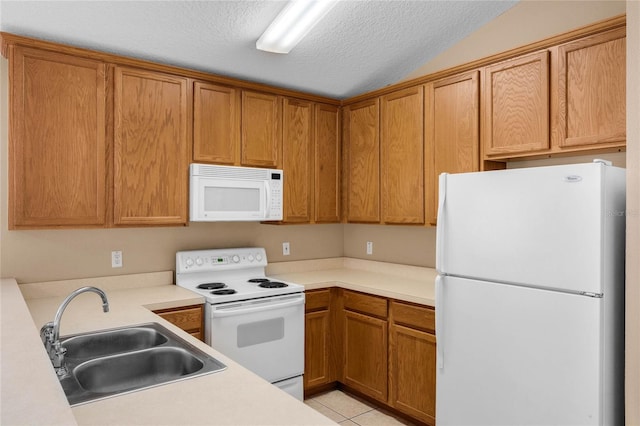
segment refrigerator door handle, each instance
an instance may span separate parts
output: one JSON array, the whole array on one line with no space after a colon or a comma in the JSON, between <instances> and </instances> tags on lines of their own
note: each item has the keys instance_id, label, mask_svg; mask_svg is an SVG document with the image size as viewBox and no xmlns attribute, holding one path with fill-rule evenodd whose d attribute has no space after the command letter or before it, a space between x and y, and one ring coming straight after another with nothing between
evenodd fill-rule
<instances>
[{"instance_id":1,"label":"refrigerator door handle","mask_svg":"<svg viewBox=\"0 0 640 426\"><path fill-rule=\"evenodd\" d=\"M443 323L444 289L444 285L442 276L438 275L435 281L436 306L435 315L435 319L436 337L437 341L436 346L437 369L443 369L444 365L444 330Z\"/></svg>"},{"instance_id":2,"label":"refrigerator door handle","mask_svg":"<svg viewBox=\"0 0 640 426\"><path fill-rule=\"evenodd\" d=\"M439 199L437 216L436 235L436 269L439 274L443 273L444 258L443 260L444 252L444 248L445 214L446 189L447 185L447 173L442 173L439 177Z\"/></svg>"}]
</instances>

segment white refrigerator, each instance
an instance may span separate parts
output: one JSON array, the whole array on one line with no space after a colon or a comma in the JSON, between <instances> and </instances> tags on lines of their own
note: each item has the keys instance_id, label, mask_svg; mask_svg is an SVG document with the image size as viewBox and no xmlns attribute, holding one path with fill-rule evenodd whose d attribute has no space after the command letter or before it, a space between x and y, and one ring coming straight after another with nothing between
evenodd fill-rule
<instances>
[{"instance_id":1,"label":"white refrigerator","mask_svg":"<svg viewBox=\"0 0 640 426\"><path fill-rule=\"evenodd\" d=\"M438 425L615 425L623 424L625 170L596 159L594 163L470 173L441 175L437 229L436 332L437 339L436 416Z\"/></svg>"}]
</instances>

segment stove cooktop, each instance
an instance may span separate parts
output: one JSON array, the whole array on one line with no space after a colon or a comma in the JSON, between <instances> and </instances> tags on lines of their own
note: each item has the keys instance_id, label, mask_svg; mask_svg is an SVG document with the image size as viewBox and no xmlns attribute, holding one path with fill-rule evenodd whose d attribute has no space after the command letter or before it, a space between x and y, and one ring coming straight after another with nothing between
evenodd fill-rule
<instances>
[{"instance_id":1,"label":"stove cooktop","mask_svg":"<svg viewBox=\"0 0 640 426\"><path fill-rule=\"evenodd\" d=\"M193 291L205 297L207 303L216 304L303 292L305 288L298 284L271 279L265 276L265 270L267 263L265 248L237 248L235 249L221 249L182 251L176 253L176 284Z\"/></svg>"}]
</instances>

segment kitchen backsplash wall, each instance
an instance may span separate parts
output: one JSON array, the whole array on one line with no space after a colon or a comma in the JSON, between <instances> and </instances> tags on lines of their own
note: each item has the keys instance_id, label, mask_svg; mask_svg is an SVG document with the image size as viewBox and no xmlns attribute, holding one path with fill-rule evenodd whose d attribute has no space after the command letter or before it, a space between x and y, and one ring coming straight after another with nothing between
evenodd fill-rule
<instances>
[{"instance_id":1,"label":"kitchen backsplash wall","mask_svg":"<svg viewBox=\"0 0 640 426\"><path fill-rule=\"evenodd\" d=\"M1 57L0 67L0 277L16 277L19 282L29 282L127 274L175 269L175 251L189 249L255 245L265 246L270 262L347 256L364 259L430 267L435 265L435 228L349 224L280 226L245 223L192 224L188 227L78 230L7 231L8 61ZM543 38L591 22L624 12L624 2L618 1L590 2L588 8L576 8L560 2L541 2L535 19L523 19L521 15L530 16L533 4L516 5L513 10L416 71L410 78L461 63L489 53L478 47L490 45L491 49L503 50L507 48L488 40L507 39L504 33L513 34L514 21L519 31L524 22L530 22L530 37ZM112 250L123 250L123 268L111 268L111 254ZM567 162L567 159L510 163L509 167L544 165L556 161ZM616 165L624 166L624 153L601 157L612 159ZM282 256L281 246L283 241L290 241L291 256ZM552 26L535 24L540 20L546 22L553 15L559 23ZM373 255L366 255L366 241L373 242ZM568 15L578 15L576 22L565 19ZM577 161L591 161L587 158Z\"/></svg>"},{"instance_id":2,"label":"kitchen backsplash wall","mask_svg":"<svg viewBox=\"0 0 640 426\"><path fill-rule=\"evenodd\" d=\"M348 257L426 267L435 267L435 247L436 231L434 227L387 225L347 224L344 227L344 256ZM372 255L366 255L367 242L373 242Z\"/></svg>"},{"instance_id":3,"label":"kitchen backsplash wall","mask_svg":"<svg viewBox=\"0 0 640 426\"><path fill-rule=\"evenodd\" d=\"M180 250L248 246L265 246L270 262L337 257L343 256L343 224L282 226L253 223L192 223L189 227L61 230L8 231L7 207L8 177L8 61L2 57L0 61L0 271L0 277L14 277L21 283L171 270L175 269L175 252ZM121 250L123 255L123 268L111 268L111 251ZM291 249L291 256L282 257L282 245L283 241L289 241Z\"/></svg>"},{"instance_id":4,"label":"kitchen backsplash wall","mask_svg":"<svg viewBox=\"0 0 640 426\"><path fill-rule=\"evenodd\" d=\"M21 283L171 270L175 270L175 252L181 250L251 246L262 246L266 249L269 262L326 258L343 256L343 224L286 226L266 225L255 223L192 223L189 227L67 230L8 231L6 218L2 217L0 265L0 277L14 277ZM115 250L122 250L123 268L111 268L111 253ZM291 256L282 257L282 245L283 241L289 241L291 249Z\"/></svg>"}]
</instances>

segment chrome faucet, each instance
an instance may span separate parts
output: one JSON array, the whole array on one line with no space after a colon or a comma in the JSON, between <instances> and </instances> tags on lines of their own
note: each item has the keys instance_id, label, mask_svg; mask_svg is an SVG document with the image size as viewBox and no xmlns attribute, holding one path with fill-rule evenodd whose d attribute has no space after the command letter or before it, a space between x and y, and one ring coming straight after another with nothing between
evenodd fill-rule
<instances>
[{"instance_id":1,"label":"chrome faucet","mask_svg":"<svg viewBox=\"0 0 640 426\"><path fill-rule=\"evenodd\" d=\"M109 311L109 303L105 292L99 288L87 286L78 289L69 294L61 304L56 313L53 322L46 323L40 330L41 337L46 349L58 376L63 376L67 374L66 366L64 360L66 349L62 347L59 337L59 333L61 318L64 311L73 298L82 293L89 292L93 292L97 294L101 297L103 304L102 306L105 313Z\"/></svg>"}]
</instances>

